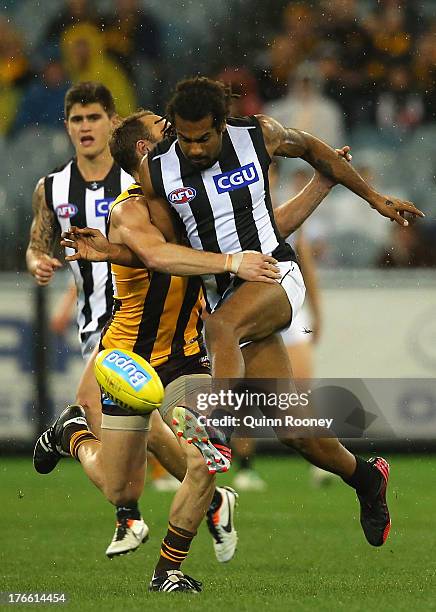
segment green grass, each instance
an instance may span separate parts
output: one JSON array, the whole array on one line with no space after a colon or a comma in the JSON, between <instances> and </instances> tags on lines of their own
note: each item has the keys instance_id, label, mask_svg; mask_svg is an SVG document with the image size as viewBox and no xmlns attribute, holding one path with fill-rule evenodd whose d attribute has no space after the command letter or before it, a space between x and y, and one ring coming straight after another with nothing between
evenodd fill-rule
<instances>
[{"instance_id":1,"label":"green grass","mask_svg":"<svg viewBox=\"0 0 436 612\"><path fill-rule=\"evenodd\" d=\"M389 496L393 525L389 542L379 550L366 544L358 522L358 505L351 490L339 481L324 489L313 489L308 480L308 467L302 460L291 458L258 458L257 471L270 482L267 493L242 493L237 515L240 540L236 557L230 564L220 565L215 560L207 529L203 525L185 565L186 572L203 581L204 592L198 596L182 595L148 594L146 590L165 530L171 494L157 493L147 487L141 501L142 512L151 529L150 541L133 555L109 561L103 553L113 533L113 510L82 474L80 465L65 460L51 476L40 476L33 472L30 459L3 459L0 463L0 591L66 592L69 597L68 610L140 611L167 610L294 611L307 610L387 611L436 609L435 549L436 457L391 457L393 467ZM37 607L28 605L9 607L17 610ZM219 481L229 482L230 474Z\"/></svg>"}]
</instances>

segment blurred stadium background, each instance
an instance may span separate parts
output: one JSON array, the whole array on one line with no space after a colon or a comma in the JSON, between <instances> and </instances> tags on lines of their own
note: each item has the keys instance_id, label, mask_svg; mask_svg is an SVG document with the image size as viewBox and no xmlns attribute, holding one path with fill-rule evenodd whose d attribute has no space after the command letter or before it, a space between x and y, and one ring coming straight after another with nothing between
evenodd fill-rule
<instances>
[{"instance_id":1,"label":"blurred stadium background","mask_svg":"<svg viewBox=\"0 0 436 612\"><path fill-rule=\"evenodd\" d=\"M352 145L354 165L380 189L412 200L427 214L426 219L405 230L387 222L347 191L337 186L303 229L320 271L323 329L316 351L315 377L349 377L432 378L436 370L435 336L436 238L435 198L436 150L435 90L436 54L434 2L330 0L326 2L231 0L177 3L177 12L173 2L128 0L53 0L47 4L32 0L3 0L0 24L0 338L0 439L13 445L33 439L40 422L35 415L35 373L49 372L47 389L38 389L49 419L50 411L70 398L81 367L74 327L65 335L49 334L50 351L42 347L35 358L35 332L49 324L35 308L38 301L47 300L49 310L55 308L59 292L65 287L70 273L58 273L52 288L38 295L25 271L25 252L31 218L31 195L37 180L72 155L63 124L63 96L70 83L91 78L105 81L113 91L122 115L141 105L163 112L167 94L177 79L200 72L229 81L240 95L234 111L240 114L266 112L286 124L312 132L334 146ZM280 203L297 191L312 172L304 162L281 162L275 200ZM416 429L410 437L436 437L436 399L416 407ZM405 419L400 397L398 407L392 406L392 419ZM12 391L10 380L21 381Z\"/></svg>"},{"instance_id":2,"label":"blurred stadium background","mask_svg":"<svg viewBox=\"0 0 436 612\"><path fill-rule=\"evenodd\" d=\"M434 0L321 0L317 1L255 0L207 0L178 2L167 0L1 0L0 27L0 449L29 452L37 432L54 411L72 399L82 365L73 324L63 336L51 333L48 313L53 311L70 275L67 271L58 273L51 289L38 292L25 270L25 252L32 213L31 195L37 180L72 155L63 126L63 96L70 83L90 79L101 80L112 89L121 115L143 106L163 112L167 95L179 78L199 73L229 81L240 96L235 113L244 114L266 112L288 125L309 131L335 146L352 145L353 164L381 190L410 199L427 214L425 219L405 230L388 223L343 188L336 188L303 229L318 266L322 295L322 334L316 348L316 377L414 379L411 386L398 385L386 410L388 421L398 425L405 441L424 441L428 449L436 439L436 393L431 383L436 371L436 177L436 21ZM289 161L280 164L276 202L285 201L312 172L304 163ZM13 476L6 474L4 492L20 487L15 478L32 479L28 460L14 464ZM434 486L434 466L428 458L422 472L422 490ZM275 464L263 463L265 477ZM17 513L16 500L8 508ZM305 493L297 486L296 497ZM31 554L25 545L21 554Z\"/></svg>"}]
</instances>

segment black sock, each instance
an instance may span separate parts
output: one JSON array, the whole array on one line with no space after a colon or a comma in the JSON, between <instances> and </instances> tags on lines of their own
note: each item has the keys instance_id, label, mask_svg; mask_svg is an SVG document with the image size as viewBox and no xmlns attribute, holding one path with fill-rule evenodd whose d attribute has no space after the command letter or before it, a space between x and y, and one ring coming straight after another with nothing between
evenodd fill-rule
<instances>
[{"instance_id":1,"label":"black sock","mask_svg":"<svg viewBox=\"0 0 436 612\"><path fill-rule=\"evenodd\" d=\"M167 533L162 543L161 548L160 557L154 572L155 576L163 575L169 570L179 570L182 563L187 557L192 540L196 534L175 526L169 523Z\"/></svg>"},{"instance_id":2,"label":"black sock","mask_svg":"<svg viewBox=\"0 0 436 612\"><path fill-rule=\"evenodd\" d=\"M376 495L380 485L380 480L381 476L378 471L373 468L371 464L356 455L356 468L352 476L348 479L343 479L348 485L355 489L359 495L365 496L373 494Z\"/></svg>"},{"instance_id":3,"label":"black sock","mask_svg":"<svg viewBox=\"0 0 436 612\"><path fill-rule=\"evenodd\" d=\"M124 519L128 519L139 520L141 517L140 512L138 508L138 503L135 501L133 501L121 506L117 506L116 515L117 515L117 519L120 523Z\"/></svg>"}]
</instances>

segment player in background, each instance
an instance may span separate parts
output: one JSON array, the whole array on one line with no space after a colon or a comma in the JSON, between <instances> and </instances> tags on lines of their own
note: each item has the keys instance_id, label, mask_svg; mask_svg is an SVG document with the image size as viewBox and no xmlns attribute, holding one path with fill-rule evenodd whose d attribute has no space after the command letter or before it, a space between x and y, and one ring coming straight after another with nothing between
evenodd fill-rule
<instances>
[{"instance_id":1,"label":"player in background","mask_svg":"<svg viewBox=\"0 0 436 612\"><path fill-rule=\"evenodd\" d=\"M306 297L303 307L296 315L288 329L281 334L292 365L293 375L296 380L313 378L313 348L318 340L321 329L321 305L319 285L317 277L315 261L309 243L305 237L303 228L300 228L285 239L296 251L306 288ZM232 467L238 469L232 483L238 491L263 491L267 488L267 484L256 471L254 461L257 441L253 438L242 439L234 438L231 445L235 455ZM283 197L284 189L280 189L278 165L275 159L269 170L269 181L272 197L273 208ZM297 194L305 188L311 177L309 170L301 173L302 180L293 186L293 191ZM320 474L328 479L336 476L315 466L311 466L311 471L315 478Z\"/></svg>"},{"instance_id":2,"label":"player in background","mask_svg":"<svg viewBox=\"0 0 436 612\"><path fill-rule=\"evenodd\" d=\"M108 144L116 116L114 102L110 91L100 83L88 82L78 84L69 89L65 97L65 126L75 151L75 156L49 174L38 181L32 198L33 217L26 257L28 269L40 286L47 286L62 264L53 254L54 245L61 232L69 227L72 222L82 227L92 222L106 234L106 219L109 205L133 180L113 161ZM70 266L76 287L77 303L77 320L80 344L83 358L88 359L99 339L100 333L110 315L112 307L112 283L107 265L94 265L84 262L79 264L72 262ZM82 378L79 384L76 401L85 407L90 424L98 436L100 426L100 408L96 401L99 396L99 390L95 379L86 380Z\"/></svg>"},{"instance_id":3,"label":"player in background","mask_svg":"<svg viewBox=\"0 0 436 612\"><path fill-rule=\"evenodd\" d=\"M301 269L306 287L306 299L302 309L297 314L288 330L284 331L282 335L292 366L294 378L300 381L304 379L311 380L314 376L314 353L322 333L322 303L315 258L313 252L311 242L304 228L301 228L288 239L297 252ZM314 486L319 486L330 483L338 478L335 474L324 470L312 464L310 468L310 478ZM298 169L292 176L292 191L298 193L305 185L310 174L306 169ZM271 165L272 170L277 167L275 163ZM274 180L270 185L274 190Z\"/></svg>"}]
</instances>

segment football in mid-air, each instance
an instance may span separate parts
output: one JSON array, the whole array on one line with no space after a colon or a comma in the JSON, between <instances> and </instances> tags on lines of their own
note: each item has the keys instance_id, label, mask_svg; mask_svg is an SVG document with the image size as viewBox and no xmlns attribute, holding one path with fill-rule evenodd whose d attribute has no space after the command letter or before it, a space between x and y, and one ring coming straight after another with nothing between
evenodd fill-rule
<instances>
[{"instance_id":1,"label":"football in mid-air","mask_svg":"<svg viewBox=\"0 0 436 612\"><path fill-rule=\"evenodd\" d=\"M152 366L143 358L132 351L121 349L105 349L97 355L94 364L94 368L96 379L102 390L109 398L123 408L129 409L142 414L150 413L161 405L164 395L163 385L158 375Z\"/></svg>"}]
</instances>

